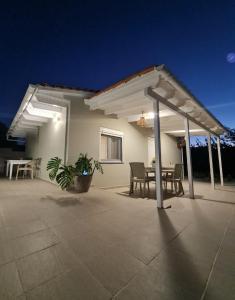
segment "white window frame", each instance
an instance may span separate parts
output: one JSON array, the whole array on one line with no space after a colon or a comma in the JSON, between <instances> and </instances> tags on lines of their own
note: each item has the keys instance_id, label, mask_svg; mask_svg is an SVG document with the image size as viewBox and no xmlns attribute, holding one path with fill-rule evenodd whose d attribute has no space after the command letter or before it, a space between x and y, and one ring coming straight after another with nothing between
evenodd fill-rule
<instances>
[{"instance_id":1,"label":"white window frame","mask_svg":"<svg viewBox=\"0 0 235 300\"><path fill-rule=\"evenodd\" d=\"M124 143L124 133L120 131L107 128L101 127L99 133L99 162L103 164L123 164L124 160L123 141ZM122 138L121 139L121 148L122 160L116 160L118 161L112 160L102 160L101 157L101 136L104 135L116 137Z\"/></svg>"}]
</instances>

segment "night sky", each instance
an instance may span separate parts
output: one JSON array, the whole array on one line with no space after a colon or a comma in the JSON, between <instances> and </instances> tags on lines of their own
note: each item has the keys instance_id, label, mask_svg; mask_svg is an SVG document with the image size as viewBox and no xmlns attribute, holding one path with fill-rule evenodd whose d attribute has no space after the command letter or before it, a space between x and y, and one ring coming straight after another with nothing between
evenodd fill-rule
<instances>
[{"instance_id":1,"label":"night sky","mask_svg":"<svg viewBox=\"0 0 235 300\"><path fill-rule=\"evenodd\" d=\"M235 63L232 55L227 58L228 53L235 53L235 1L157 1L127 1L72 1L15 1L1 2L0 19L0 121L10 124L21 102L29 83L37 83L62 84L67 86L100 89L132 73L154 64L165 64L212 112L221 121L227 126L235 128Z\"/></svg>"}]
</instances>

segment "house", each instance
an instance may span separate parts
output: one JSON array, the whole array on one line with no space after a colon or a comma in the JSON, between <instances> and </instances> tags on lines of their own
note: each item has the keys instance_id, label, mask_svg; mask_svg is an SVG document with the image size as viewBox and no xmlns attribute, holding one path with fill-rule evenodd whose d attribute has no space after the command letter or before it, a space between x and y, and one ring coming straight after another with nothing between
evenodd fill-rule
<instances>
[{"instance_id":1,"label":"house","mask_svg":"<svg viewBox=\"0 0 235 300\"><path fill-rule=\"evenodd\" d=\"M42 157L42 162L40 178L48 181L48 175L46 169L47 161L52 157L57 156L63 158L66 163L74 163L80 152L86 152L103 163L104 175L96 174L93 180L93 184L99 187L106 187L126 185L129 183L129 161L142 161L148 166L156 155L156 179L158 206L162 207L161 166L182 161L181 152L177 145L177 137L185 136L186 142L188 174L190 197L194 197L190 147L190 135L216 136L218 141L218 150L220 165L221 183L223 184L222 164L221 160L219 136L227 130L192 94L164 65L148 67L100 91L96 91L81 89L73 89L65 87L44 85L29 85L20 107L14 119L8 132L10 138L26 137L26 156L31 157ZM210 146L209 142L209 156L212 186L214 183L213 166Z\"/></svg>"}]
</instances>

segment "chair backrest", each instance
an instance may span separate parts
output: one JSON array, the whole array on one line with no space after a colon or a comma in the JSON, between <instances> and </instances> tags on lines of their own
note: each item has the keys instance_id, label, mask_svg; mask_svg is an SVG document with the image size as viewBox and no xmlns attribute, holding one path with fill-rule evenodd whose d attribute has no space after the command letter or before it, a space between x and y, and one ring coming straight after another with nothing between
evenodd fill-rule
<instances>
[{"instance_id":1,"label":"chair backrest","mask_svg":"<svg viewBox=\"0 0 235 300\"><path fill-rule=\"evenodd\" d=\"M174 179L179 179L181 180L182 178L183 164L175 164L174 171Z\"/></svg>"},{"instance_id":2,"label":"chair backrest","mask_svg":"<svg viewBox=\"0 0 235 300\"><path fill-rule=\"evenodd\" d=\"M34 168L35 166L35 162L36 164L35 160L32 160L25 165L25 166L30 168Z\"/></svg>"},{"instance_id":3,"label":"chair backrest","mask_svg":"<svg viewBox=\"0 0 235 300\"><path fill-rule=\"evenodd\" d=\"M144 179L145 177L145 167L143 162L130 162L131 174L131 175L133 178Z\"/></svg>"},{"instance_id":4,"label":"chair backrest","mask_svg":"<svg viewBox=\"0 0 235 300\"><path fill-rule=\"evenodd\" d=\"M40 169L41 165L42 158L37 158L35 161L36 168L39 169Z\"/></svg>"}]
</instances>

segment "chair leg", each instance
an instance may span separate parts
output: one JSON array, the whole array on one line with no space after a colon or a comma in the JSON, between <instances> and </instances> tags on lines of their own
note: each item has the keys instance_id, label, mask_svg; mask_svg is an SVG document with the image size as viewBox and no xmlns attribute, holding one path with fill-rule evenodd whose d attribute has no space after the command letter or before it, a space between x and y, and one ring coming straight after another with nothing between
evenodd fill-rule
<instances>
[{"instance_id":1,"label":"chair leg","mask_svg":"<svg viewBox=\"0 0 235 300\"><path fill-rule=\"evenodd\" d=\"M142 185L140 181L140 192L142 198Z\"/></svg>"},{"instance_id":2,"label":"chair leg","mask_svg":"<svg viewBox=\"0 0 235 300\"><path fill-rule=\"evenodd\" d=\"M183 186L181 181L179 181L179 189L182 195L184 195L184 191Z\"/></svg>"},{"instance_id":3,"label":"chair leg","mask_svg":"<svg viewBox=\"0 0 235 300\"><path fill-rule=\"evenodd\" d=\"M29 171L31 172L31 179L35 179L34 178L33 170Z\"/></svg>"},{"instance_id":4,"label":"chair leg","mask_svg":"<svg viewBox=\"0 0 235 300\"><path fill-rule=\"evenodd\" d=\"M146 182L144 182L144 196L143 194L144 198L146 194Z\"/></svg>"},{"instance_id":5,"label":"chair leg","mask_svg":"<svg viewBox=\"0 0 235 300\"><path fill-rule=\"evenodd\" d=\"M149 195L150 191L149 181L147 183L148 189L148 193Z\"/></svg>"},{"instance_id":6,"label":"chair leg","mask_svg":"<svg viewBox=\"0 0 235 300\"><path fill-rule=\"evenodd\" d=\"M16 180L18 180L18 177L19 171L17 167Z\"/></svg>"},{"instance_id":7,"label":"chair leg","mask_svg":"<svg viewBox=\"0 0 235 300\"><path fill-rule=\"evenodd\" d=\"M178 193L177 182L175 180L174 183L175 194L178 195Z\"/></svg>"}]
</instances>

